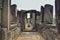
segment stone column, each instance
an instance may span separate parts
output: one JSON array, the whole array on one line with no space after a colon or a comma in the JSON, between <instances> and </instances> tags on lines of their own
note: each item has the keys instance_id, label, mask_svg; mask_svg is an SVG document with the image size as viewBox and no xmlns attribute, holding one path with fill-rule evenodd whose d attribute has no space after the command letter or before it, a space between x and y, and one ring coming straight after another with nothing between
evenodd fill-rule
<instances>
[{"instance_id":1,"label":"stone column","mask_svg":"<svg viewBox=\"0 0 60 40\"><path fill-rule=\"evenodd\" d=\"M1 17L2 11L2 7L3 3L2 5L3 0L0 0L0 25L1 23Z\"/></svg>"},{"instance_id":2,"label":"stone column","mask_svg":"<svg viewBox=\"0 0 60 40\"><path fill-rule=\"evenodd\" d=\"M56 24L59 35L60 33L60 0L55 0L55 4L56 10Z\"/></svg>"},{"instance_id":3,"label":"stone column","mask_svg":"<svg viewBox=\"0 0 60 40\"><path fill-rule=\"evenodd\" d=\"M34 28L35 26L35 13L32 13L32 24Z\"/></svg>"},{"instance_id":4,"label":"stone column","mask_svg":"<svg viewBox=\"0 0 60 40\"><path fill-rule=\"evenodd\" d=\"M17 22L17 18L16 20L17 16L17 6L18 5L15 4L11 5L11 16L10 20L11 18L10 22Z\"/></svg>"},{"instance_id":5,"label":"stone column","mask_svg":"<svg viewBox=\"0 0 60 40\"><path fill-rule=\"evenodd\" d=\"M53 19L53 6L49 4L46 4L44 8L44 22L52 23Z\"/></svg>"},{"instance_id":6,"label":"stone column","mask_svg":"<svg viewBox=\"0 0 60 40\"><path fill-rule=\"evenodd\" d=\"M36 11L36 16L35 14L36 18L36 24L40 24L42 19L41 20L41 15L39 14L42 14L38 11Z\"/></svg>"},{"instance_id":7,"label":"stone column","mask_svg":"<svg viewBox=\"0 0 60 40\"><path fill-rule=\"evenodd\" d=\"M10 13L10 0L4 0L3 4L3 8L2 19L2 23L3 27L5 27L9 28L10 21L9 23L10 19L9 17Z\"/></svg>"},{"instance_id":8,"label":"stone column","mask_svg":"<svg viewBox=\"0 0 60 40\"><path fill-rule=\"evenodd\" d=\"M0 7L0 25L1 23L1 11L2 11Z\"/></svg>"},{"instance_id":9,"label":"stone column","mask_svg":"<svg viewBox=\"0 0 60 40\"><path fill-rule=\"evenodd\" d=\"M44 8L45 7L41 6L41 14L42 18L41 16L42 20L41 22L43 23L44 21Z\"/></svg>"}]
</instances>

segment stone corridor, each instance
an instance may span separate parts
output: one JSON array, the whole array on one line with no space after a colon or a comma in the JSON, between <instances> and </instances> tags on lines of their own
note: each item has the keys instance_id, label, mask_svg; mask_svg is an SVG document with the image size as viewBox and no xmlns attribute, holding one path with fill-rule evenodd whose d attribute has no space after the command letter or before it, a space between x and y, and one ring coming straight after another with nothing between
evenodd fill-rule
<instances>
[{"instance_id":1,"label":"stone corridor","mask_svg":"<svg viewBox=\"0 0 60 40\"><path fill-rule=\"evenodd\" d=\"M56 18L53 20L53 11L54 9L53 8L54 6L49 4L45 4L44 6L42 4L40 9L41 11L39 11L35 9L31 9L31 10L24 10L24 9L20 10L17 9L17 5L16 4L11 5L11 0L0 0L0 40L60 40L60 0L55 0L55 5L56 7L55 6L56 16L55 16ZM55 24L54 26L53 24ZM54 23L53 23L54 20ZM29 14L29 15L28 15ZM29 17L28 16L29 16Z\"/></svg>"}]
</instances>

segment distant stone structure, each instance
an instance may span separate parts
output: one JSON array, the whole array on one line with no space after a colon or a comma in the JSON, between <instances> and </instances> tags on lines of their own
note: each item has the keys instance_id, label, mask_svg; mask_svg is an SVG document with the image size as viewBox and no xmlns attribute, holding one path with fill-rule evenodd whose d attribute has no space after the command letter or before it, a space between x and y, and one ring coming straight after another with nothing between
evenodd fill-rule
<instances>
[{"instance_id":1,"label":"distant stone structure","mask_svg":"<svg viewBox=\"0 0 60 40\"><path fill-rule=\"evenodd\" d=\"M18 15L20 24L22 31L29 31L26 29L25 28L31 29L28 27L26 27L27 25L28 24L33 27L30 27L34 29L30 31L34 31L37 27L36 24L39 23L40 23L40 12L35 10L20 10L22 11L18 11ZM30 18L28 20L27 15L29 12L30 14ZM29 20L29 24L28 22ZM39 20L39 21L38 22L38 20Z\"/></svg>"}]
</instances>

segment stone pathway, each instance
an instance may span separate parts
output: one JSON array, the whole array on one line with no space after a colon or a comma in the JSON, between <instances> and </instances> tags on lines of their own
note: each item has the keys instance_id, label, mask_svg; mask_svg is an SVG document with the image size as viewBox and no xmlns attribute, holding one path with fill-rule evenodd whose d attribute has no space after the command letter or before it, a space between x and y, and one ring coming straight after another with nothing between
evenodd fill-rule
<instances>
[{"instance_id":1,"label":"stone pathway","mask_svg":"<svg viewBox=\"0 0 60 40\"><path fill-rule=\"evenodd\" d=\"M20 36L19 36L17 40L43 40L37 32L22 32Z\"/></svg>"}]
</instances>

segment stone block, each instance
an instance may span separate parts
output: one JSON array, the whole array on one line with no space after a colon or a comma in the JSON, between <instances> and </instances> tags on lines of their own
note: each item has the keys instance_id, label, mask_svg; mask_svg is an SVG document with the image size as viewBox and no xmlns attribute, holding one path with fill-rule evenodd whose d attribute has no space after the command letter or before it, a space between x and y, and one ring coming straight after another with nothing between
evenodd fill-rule
<instances>
[{"instance_id":1,"label":"stone block","mask_svg":"<svg viewBox=\"0 0 60 40\"><path fill-rule=\"evenodd\" d=\"M12 37L11 32L8 32L7 35L7 40L12 40Z\"/></svg>"},{"instance_id":2,"label":"stone block","mask_svg":"<svg viewBox=\"0 0 60 40\"><path fill-rule=\"evenodd\" d=\"M7 40L7 28L0 28L0 37L1 39L0 40Z\"/></svg>"}]
</instances>

